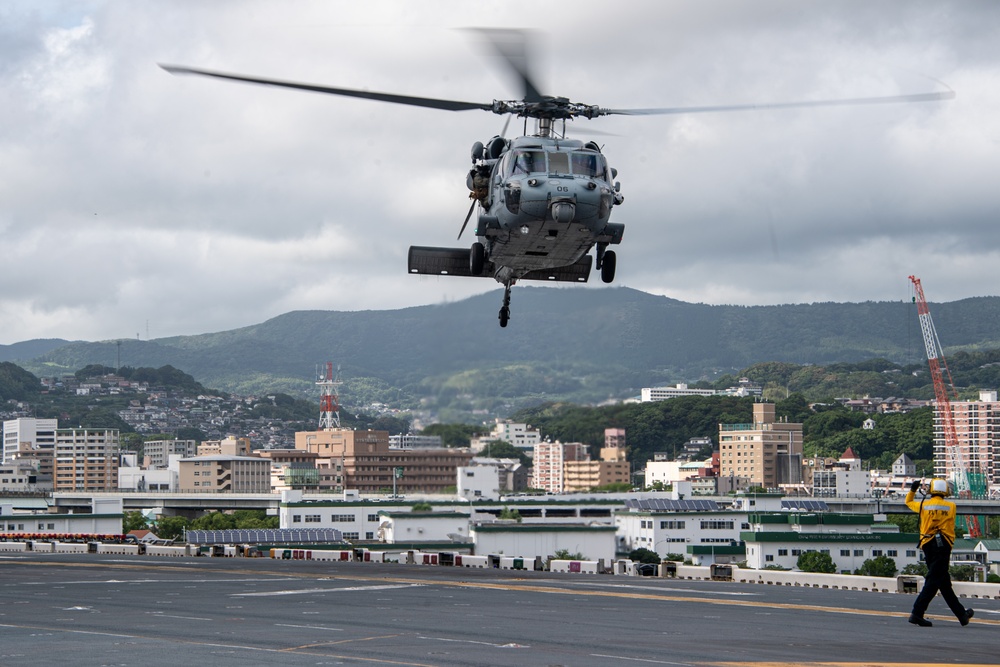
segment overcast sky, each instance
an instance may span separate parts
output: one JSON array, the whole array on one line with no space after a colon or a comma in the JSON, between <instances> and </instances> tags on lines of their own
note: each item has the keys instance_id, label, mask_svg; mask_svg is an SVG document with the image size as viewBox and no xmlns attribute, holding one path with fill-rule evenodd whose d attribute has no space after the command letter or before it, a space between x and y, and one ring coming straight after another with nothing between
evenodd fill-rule
<instances>
[{"instance_id":1,"label":"overcast sky","mask_svg":"<svg viewBox=\"0 0 1000 667\"><path fill-rule=\"evenodd\" d=\"M469 205L465 183L471 145L499 133L504 119L481 111L446 112L167 74L156 63L171 63L345 87L478 102L518 98L520 90L495 57L459 27L521 27L537 31L536 77L545 93L614 108L758 103L930 92L953 88L951 102L576 121L572 136L597 139L618 173L625 200L611 218L626 225L615 283L689 302L744 305L910 299L909 273L918 275L931 302L999 294L1000 210L1000 2L801 2L797 0L598 2L231 1L164 2L8 0L0 5L0 344L42 337L95 340L198 334L250 325L289 311L393 309L465 298L501 287L491 280L409 276L405 269L409 245L467 245L454 240ZM606 289L597 276L581 289Z\"/></svg>"}]
</instances>

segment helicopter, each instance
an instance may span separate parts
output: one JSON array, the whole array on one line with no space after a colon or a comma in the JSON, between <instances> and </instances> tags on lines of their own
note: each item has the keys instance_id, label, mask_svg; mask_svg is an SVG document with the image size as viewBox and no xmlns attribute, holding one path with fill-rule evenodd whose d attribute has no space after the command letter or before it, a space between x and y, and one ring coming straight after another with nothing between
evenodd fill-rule
<instances>
[{"instance_id":1,"label":"helicopter","mask_svg":"<svg viewBox=\"0 0 1000 667\"><path fill-rule=\"evenodd\" d=\"M612 209L625 201L617 175L596 142L567 138L566 122L612 115L639 116L952 100L956 94L942 82L947 91L890 96L741 105L623 109L607 108L542 94L529 73L526 32L507 29L478 29L518 78L523 91L522 99L470 102L366 91L243 75L177 65L159 65L171 74L186 74L450 111L481 110L508 117L502 131L485 142L474 142L471 151L472 166L465 179L472 203L457 236L459 241L477 207L479 211L474 232L477 238L469 247L410 246L408 254L409 274L493 278L505 288L498 316L500 327L506 327L510 319L511 287L521 280L586 283L595 266L605 284L615 281L617 254L608 247L622 243L625 224L610 221ZM505 137L510 117L524 118L524 135L511 139ZM534 120L534 131L528 135L528 119Z\"/></svg>"}]
</instances>

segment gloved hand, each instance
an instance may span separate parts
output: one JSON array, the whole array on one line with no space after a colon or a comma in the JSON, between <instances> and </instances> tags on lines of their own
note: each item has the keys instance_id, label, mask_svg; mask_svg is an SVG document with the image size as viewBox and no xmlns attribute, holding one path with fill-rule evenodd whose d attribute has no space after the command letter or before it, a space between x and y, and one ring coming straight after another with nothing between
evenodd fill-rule
<instances>
[{"instance_id":1,"label":"gloved hand","mask_svg":"<svg viewBox=\"0 0 1000 667\"><path fill-rule=\"evenodd\" d=\"M913 492L917 492L921 485L921 481L922 480L918 479L913 481L910 488L912 493Z\"/></svg>"}]
</instances>

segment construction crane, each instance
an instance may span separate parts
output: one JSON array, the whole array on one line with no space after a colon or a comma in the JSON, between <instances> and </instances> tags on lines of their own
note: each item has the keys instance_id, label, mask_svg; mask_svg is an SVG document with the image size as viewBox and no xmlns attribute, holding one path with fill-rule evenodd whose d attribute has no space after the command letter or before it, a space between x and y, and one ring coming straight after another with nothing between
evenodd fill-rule
<instances>
[{"instance_id":1,"label":"construction crane","mask_svg":"<svg viewBox=\"0 0 1000 667\"><path fill-rule=\"evenodd\" d=\"M938 415L942 424L946 465L945 470L950 469L958 497L967 498L972 497L974 490L980 494L984 493L985 489L973 488L983 486L983 480L973 478L970 474L965 460L961 453L948 388L957 399L952 377L947 365L922 287L920 280L913 275L909 276L915 291L914 300L917 304L918 316L934 389ZM974 515L965 515L966 526L969 537L978 537L982 535L978 518ZM948 382L946 387L945 374Z\"/></svg>"}]
</instances>

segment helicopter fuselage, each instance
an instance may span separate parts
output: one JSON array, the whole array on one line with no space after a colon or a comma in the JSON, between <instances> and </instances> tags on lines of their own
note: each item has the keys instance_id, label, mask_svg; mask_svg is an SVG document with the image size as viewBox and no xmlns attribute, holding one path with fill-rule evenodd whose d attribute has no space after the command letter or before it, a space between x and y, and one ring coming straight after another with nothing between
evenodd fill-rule
<instances>
[{"instance_id":1,"label":"helicopter fuselage","mask_svg":"<svg viewBox=\"0 0 1000 667\"><path fill-rule=\"evenodd\" d=\"M504 285L534 272L574 265L596 245L620 242L624 225L608 225L612 207L622 200L612 183L612 173L596 144L574 140L534 137L520 137L509 144L497 158L483 160L473 168L472 181L488 167L489 179L475 233L484 247L486 259L493 265L494 277Z\"/></svg>"}]
</instances>

